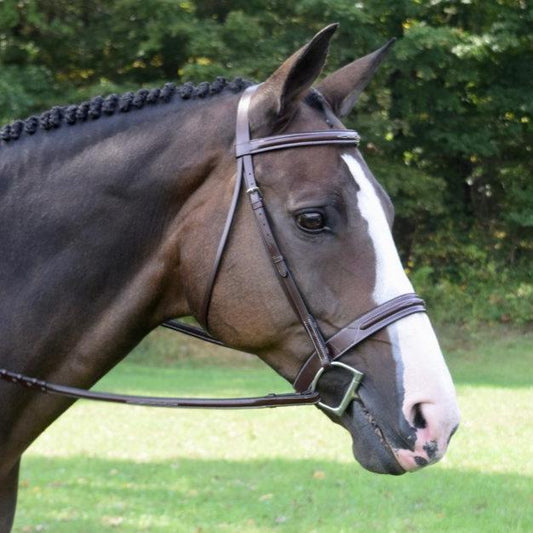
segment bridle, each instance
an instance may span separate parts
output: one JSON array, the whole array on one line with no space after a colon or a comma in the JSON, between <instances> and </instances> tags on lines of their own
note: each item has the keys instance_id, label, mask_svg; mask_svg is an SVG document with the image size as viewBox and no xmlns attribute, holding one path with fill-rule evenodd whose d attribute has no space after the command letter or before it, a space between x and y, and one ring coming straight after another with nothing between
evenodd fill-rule
<instances>
[{"instance_id":1,"label":"bridle","mask_svg":"<svg viewBox=\"0 0 533 533\"><path fill-rule=\"evenodd\" d=\"M243 184L265 247L270 257L277 277L292 308L298 317L312 343L314 351L303 364L293 384L296 393L274 394L252 398L207 399L203 398L164 398L116 394L90 391L51 383L0 368L0 378L38 391L70 397L139 405L169 407L240 408L274 407L293 405L318 404L323 410L340 417L357 395L357 390L364 373L339 360L345 353L385 327L411 314L425 312L424 301L413 293L403 294L378 306L354 320L327 340L323 336L317 321L310 310L291 272L270 224L260 188L255 178L253 156L274 151L322 145L337 145L358 146L360 139L358 133L352 130L331 130L278 135L255 139L250 139L249 110L252 97L258 86L251 86L246 89L240 100L237 112L235 150L237 170L233 195L206 288L199 319L206 329L199 328L176 320L165 321L163 326L217 345L226 346L207 332L208 316L211 299ZM350 374L350 381L339 404L333 407L322 402L316 388L323 374L334 367Z\"/></svg>"}]
</instances>

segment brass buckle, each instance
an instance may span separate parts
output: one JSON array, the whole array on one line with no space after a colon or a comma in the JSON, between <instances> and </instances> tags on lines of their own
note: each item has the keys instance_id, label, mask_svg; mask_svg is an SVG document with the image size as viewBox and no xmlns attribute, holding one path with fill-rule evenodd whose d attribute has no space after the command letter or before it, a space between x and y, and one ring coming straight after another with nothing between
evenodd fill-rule
<instances>
[{"instance_id":1,"label":"brass buckle","mask_svg":"<svg viewBox=\"0 0 533 533\"><path fill-rule=\"evenodd\" d=\"M351 402L356 398L358 398L357 390L364 374L348 365L338 361L332 361L329 366L320 369L315 376L310 386L310 391L315 392L318 382L320 378L326 370L334 366L347 370L353 375L350 383L346 390L342 399L338 406L334 407L328 405L322 402L318 402L318 406L319 406L326 411L336 416L341 417L344 413Z\"/></svg>"}]
</instances>

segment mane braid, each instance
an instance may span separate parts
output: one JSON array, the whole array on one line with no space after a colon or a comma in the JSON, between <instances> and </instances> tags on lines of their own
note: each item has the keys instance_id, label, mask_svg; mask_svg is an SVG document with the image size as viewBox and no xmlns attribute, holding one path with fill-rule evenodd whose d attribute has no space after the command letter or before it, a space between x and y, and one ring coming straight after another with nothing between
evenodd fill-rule
<instances>
[{"instance_id":1,"label":"mane braid","mask_svg":"<svg viewBox=\"0 0 533 533\"><path fill-rule=\"evenodd\" d=\"M141 89L135 92L127 92L121 95L113 94L105 97L97 96L78 105L55 106L49 110L22 120L17 120L0 128L0 145L19 139L24 134L32 135L41 129L46 131L58 128L64 124L72 125L98 119L103 115L109 116L118 113L122 113L137 109L141 109L148 105L158 105L170 102L175 96L185 100L199 98L205 98L209 96L219 94L225 90L238 94L253 83L237 77L231 82L222 77L218 77L213 83L203 82L197 85L188 82L181 86L176 87L174 83L166 83L162 88L146 89Z\"/></svg>"}]
</instances>

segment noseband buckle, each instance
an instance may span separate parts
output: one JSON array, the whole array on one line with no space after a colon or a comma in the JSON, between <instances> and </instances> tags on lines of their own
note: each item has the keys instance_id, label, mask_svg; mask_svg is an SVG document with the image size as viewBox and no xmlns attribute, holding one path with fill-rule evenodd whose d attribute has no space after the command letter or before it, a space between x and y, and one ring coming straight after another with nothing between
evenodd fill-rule
<instances>
[{"instance_id":1,"label":"noseband buckle","mask_svg":"<svg viewBox=\"0 0 533 533\"><path fill-rule=\"evenodd\" d=\"M310 391L315 392L317 384L324 372L332 367L337 367L346 370L352 374L351 381L346 390L340 403L335 407L330 406L322 402L318 402L318 406L327 412L338 417L342 416L352 401L358 397L357 390L364 375L363 373L339 361L332 361L328 366L324 366L319 369L310 386Z\"/></svg>"}]
</instances>

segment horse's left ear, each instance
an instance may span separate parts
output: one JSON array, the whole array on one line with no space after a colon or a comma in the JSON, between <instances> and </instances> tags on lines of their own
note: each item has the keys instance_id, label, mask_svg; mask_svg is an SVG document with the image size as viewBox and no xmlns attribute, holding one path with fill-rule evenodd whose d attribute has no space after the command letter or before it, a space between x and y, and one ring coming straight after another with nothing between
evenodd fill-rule
<instances>
[{"instance_id":1,"label":"horse's left ear","mask_svg":"<svg viewBox=\"0 0 533 533\"><path fill-rule=\"evenodd\" d=\"M252 128L266 126L272 129L280 129L289 121L294 114L300 101L307 92L319 75L326 60L330 40L339 24L331 24L323 29L313 37L313 39L290 57L260 86L254 96L253 105L257 111L252 113Z\"/></svg>"},{"instance_id":2,"label":"horse's left ear","mask_svg":"<svg viewBox=\"0 0 533 533\"><path fill-rule=\"evenodd\" d=\"M336 115L340 118L344 117L349 114L356 102L359 96L371 80L375 72L385 57L390 48L394 43L396 39L391 39L381 48L363 57L358 59L333 73L325 78L317 87L328 102Z\"/></svg>"}]
</instances>

